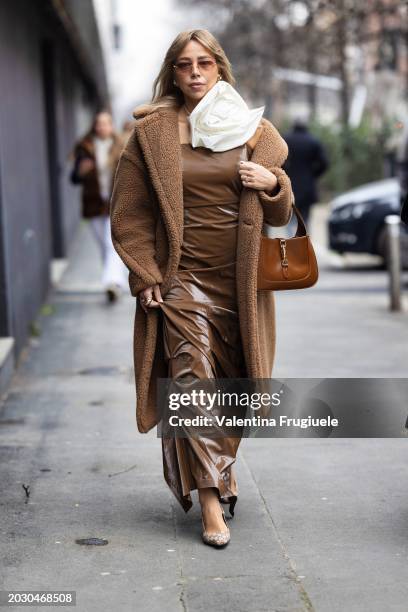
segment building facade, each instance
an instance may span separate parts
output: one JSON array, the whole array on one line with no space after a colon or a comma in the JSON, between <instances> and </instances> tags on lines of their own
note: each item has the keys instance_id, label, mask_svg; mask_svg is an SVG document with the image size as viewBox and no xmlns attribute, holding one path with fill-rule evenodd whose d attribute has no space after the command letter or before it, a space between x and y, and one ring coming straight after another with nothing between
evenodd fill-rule
<instances>
[{"instance_id":1,"label":"building facade","mask_svg":"<svg viewBox=\"0 0 408 612\"><path fill-rule=\"evenodd\" d=\"M30 327L46 297L50 286L50 269L52 260L66 256L80 218L80 210L77 191L70 184L68 178L72 161L69 157L75 140L88 127L95 111L109 102L103 59L92 0L42 0L38 2L15 1L0 3L0 87L2 92L0 110L0 370L4 366L0 379L0 387L10 369L10 358L15 364L30 333Z\"/></svg>"}]
</instances>

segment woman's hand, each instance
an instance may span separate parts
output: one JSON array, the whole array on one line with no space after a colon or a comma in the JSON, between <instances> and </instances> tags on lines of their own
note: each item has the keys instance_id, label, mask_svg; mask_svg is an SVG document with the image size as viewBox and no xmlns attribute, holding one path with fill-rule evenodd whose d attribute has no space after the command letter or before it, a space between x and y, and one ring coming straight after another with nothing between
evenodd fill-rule
<instances>
[{"instance_id":1,"label":"woman's hand","mask_svg":"<svg viewBox=\"0 0 408 612\"><path fill-rule=\"evenodd\" d=\"M239 164L239 171L240 177L244 186L247 187L259 190L272 191L276 188L278 181L277 176L264 167L251 161L241 161Z\"/></svg>"},{"instance_id":2,"label":"woman's hand","mask_svg":"<svg viewBox=\"0 0 408 612\"><path fill-rule=\"evenodd\" d=\"M147 313L149 308L158 308L160 303L164 302L161 296L159 283L155 285L148 287L141 291L140 291L138 295L140 303L145 313Z\"/></svg>"},{"instance_id":3,"label":"woman's hand","mask_svg":"<svg viewBox=\"0 0 408 612\"><path fill-rule=\"evenodd\" d=\"M95 166L94 161L88 158L84 158L80 160L79 164L78 173L80 177L82 177L89 173Z\"/></svg>"}]
</instances>

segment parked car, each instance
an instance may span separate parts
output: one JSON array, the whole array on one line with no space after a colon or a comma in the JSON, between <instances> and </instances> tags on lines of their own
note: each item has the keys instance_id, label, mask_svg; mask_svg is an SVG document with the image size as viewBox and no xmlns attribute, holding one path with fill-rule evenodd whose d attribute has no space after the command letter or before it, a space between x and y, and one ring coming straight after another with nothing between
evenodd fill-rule
<instances>
[{"instance_id":1,"label":"parked car","mask_svg":"<svg viewBox=\"0 0 408 612\"><path fill-rule=\"evenodd\" d=\"M401 207L401 192L398 179L391 178L360 186L336 197L330 204L330 211L328 222L329 245L331 249L341 254L346 252L365 253L380 255L386 264L387 258L385 217L390 214L400 215ZM408 228L401 223L401 254L403 267L408 269Z\"/></svg>"}]
</instances>

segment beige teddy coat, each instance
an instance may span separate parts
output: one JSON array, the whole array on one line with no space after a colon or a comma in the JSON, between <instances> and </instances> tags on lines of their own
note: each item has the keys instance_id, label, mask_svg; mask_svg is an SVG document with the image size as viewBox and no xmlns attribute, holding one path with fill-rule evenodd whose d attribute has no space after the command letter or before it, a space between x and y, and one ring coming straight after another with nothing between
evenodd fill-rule
<instances>
[{"instance_id":1,"label":"beige teddy coat","mask_svg":"<svg viewBox=\"0 0 408 612\"><path fill-rule=\"evenodd\" d=\"M129 270L129 284L132 295L136 296L143 289L159 282L163 299L178 269L183 235L183 195L180 142L179 138L177 109L168 108L157 110L138 119L126 146L121 155L115 176L110 212L113 245ZM248 378L264 378L271 377L275 351L275 311L274 296L271 291L257 291L257 269L260 238L264 222L273 226L285 226L291 218L293 197L290 180L281 167L288 155L288 146L272 123L262 117L260 126L262 130L253 150L250 160L263 166L276 174L280 188L276 195L270 196L266 192L249 188L243 188L240 201L237 246L236 280L240 328ZM140 432L147 432L161 420L156 405L157 377L168 377L164 358L161 320L162 312L160 308L150 308L147 313L137 304L134 323L134 362L137 404L136 411L137 425Z\"/></svg>"}]
</instances>

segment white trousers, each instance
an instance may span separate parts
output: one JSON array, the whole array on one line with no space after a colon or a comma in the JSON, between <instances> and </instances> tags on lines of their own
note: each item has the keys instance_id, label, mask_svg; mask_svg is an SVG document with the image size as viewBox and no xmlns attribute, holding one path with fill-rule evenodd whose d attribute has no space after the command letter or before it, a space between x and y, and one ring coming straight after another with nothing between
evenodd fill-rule
<instances>
[{"instance_id":1,"label":"white trousers","mask_svg":"<svg viewBox=\"0 0 408 612\"><path fill-rule=\"evenodd\" d=\"M111 237L110 219L109 215L103 215L89 218L89 226L97 242L101 254L103 267L102 278L102 283L105 288L113 284L120 286L123 289L128 289L128 270L114 248Z\"/></svg>"}]
</instances>

